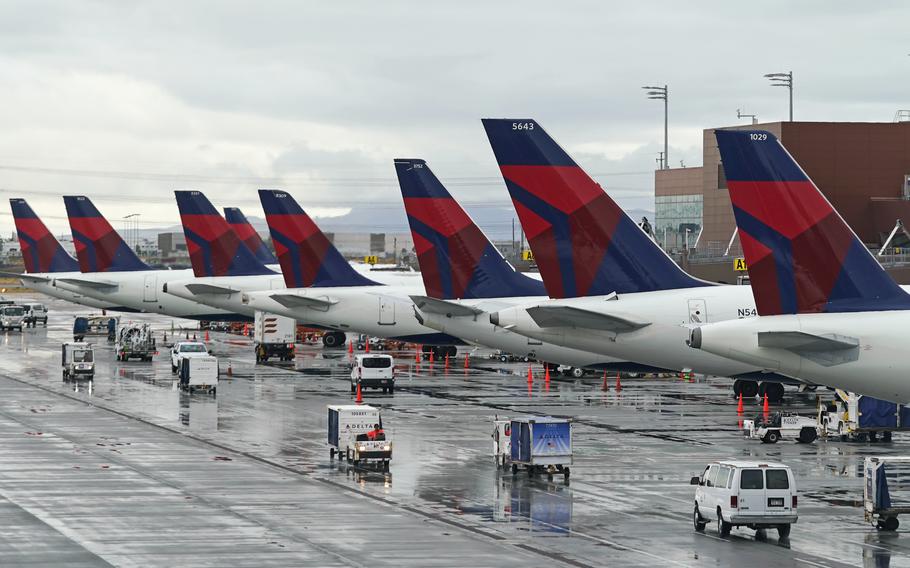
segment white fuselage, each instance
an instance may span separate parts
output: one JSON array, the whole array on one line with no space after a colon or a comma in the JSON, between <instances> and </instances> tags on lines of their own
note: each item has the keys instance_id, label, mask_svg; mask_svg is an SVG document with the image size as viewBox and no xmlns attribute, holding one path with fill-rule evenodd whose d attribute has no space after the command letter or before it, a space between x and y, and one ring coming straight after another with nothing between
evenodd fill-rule
<instances>
[{"instance_id":1,"label":"white fuselage","mask_svg":"<svg viewBox=\"0 0 910 568\"><path fill-rule=\"evenodd\" d=\"M705 322L722 321L752 316L756 313L754 300L750 286L722 285L639 293L621 294L613 299L604 296L553 300L519 306L498 312L499 325L520 334L566 347L598 353L618 359L654 367L678 371L691 371L712 375L731 377L759 371L757 367L702 351L691 349L686 344L690 328ZM535 306L568 306L648 324L637 330L619 333L586 327L540 327L525 310Z\"/></svg>"},{"instance_id":2,"label":"white fuselage","mask_svg":"<svg viewBox=\"0 0 910 568\"><path fill-rule=\"evenodd\" d=\"M419 310L419 314L425 326L462 339L467 342L500 350L516 355L527 355L542 361L583 368L617 364L617 359L600 354L557 345L519 334L490 323L489 314L518 305L525 305L536 298L520 297L469 300L452 300L451 302L481 310L484 313L468 316L453 316ZM535 300L544 301L547 299L542 297Z\"/></svg>"},{"instance_id":3,"label":"white fuselage","mask_svg":"<svg viewBox=\"0 0 910 568\"><path fill-rule=\"evenodd\" d=\"M162 286L169 281L184 280L193 277L192 270L144 270L139 271L74 274L70 282L64 281L65 277L55 274L54 286L59 289L78 293L96 299L137 311L163 314L175 317L195 319L228 320L237 316L225 310L219 310L203 304L163 293ZM97 287L77 282L81 280L85 282L96 282L105 286Z\"/></svg>"},{"instance_id":4,"label":"white fuselage","mask_svg":"<svg viewBox=\"0 0 910 568\"><path fill-rule=\"evenodd\" d=\"M422 281L419 277L408 286L369 286L347 287L296 288L281 290L267 290L243 293L244 301L253 309L294 318L301 324L323 327L343 331L357 332L377 337L400 339L422 343L440 343L443 338L437 330L419 324L414 313L415 306L409 296L425 294ZM279 294L314 300L315 304L311 306L298 305L290 306L280 303L270 296Z\"/></svg>"},{"instance_id":5,"label":"white fuselage","mask_svg":"<svg viewBox=\"0 0 910 568\"><path fill-rule=\"evenodd\" d=\"M53 283L54 278L60 276L64 277L68 276L77 277L82 275L78 272L71 272L67 273L41 273L29 274L32 278L23 278L20 280L23 285L31 289L46 295L78 304L94 308L103 309L110 309L117 306L114 303L100 300L76 292L55 287ZM35 280L42 278L46 280Z\"/></svg>"},{"instance_id":6,"label":"white fuselage","mask_svg":"<svg viewBox=\"0 0 910 568\"><path fill-rule=\"evenodd\" d=\"M884 311L880 312L867 312L766 316L714 323L702 327L700 350L814 383L904 404L910 402L910 380L907 376L907 343L903 333L910 325L910 311ZM809 352L802 355L788 349L763 347L758 346L758 332L800 332L811 335L848 338L859 342L857 348L838 350Z\"/></svg>"},{"instance_id":7,"label":"white fuselage","mask_svg":"<svg viewBox=\"0 0 910 568\"><path fill-rule=\"evenodd\" d=\"M274 274L243 276L198 277L182 280L173 280L168 282L164 291L168 294L223 310L254 318L256 309L243 301L243 292L275 290L285 290L285 282L280 272ZM383 271L379 270L371 271L369 265L361 264L351 264L354 268L365 276L383 285L404 287L406 289L413 289L422 283L420 272Z\"/></svg>"}]
</instances>

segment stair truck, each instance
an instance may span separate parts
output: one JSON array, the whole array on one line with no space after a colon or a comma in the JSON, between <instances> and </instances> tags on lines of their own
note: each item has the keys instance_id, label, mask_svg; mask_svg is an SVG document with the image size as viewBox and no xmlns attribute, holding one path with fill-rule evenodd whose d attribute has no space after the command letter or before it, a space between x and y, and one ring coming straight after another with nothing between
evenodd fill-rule
<instances>
[{"instance_id":1,"label":"stair truck","mask_svg":"<svg viewBox=\"0 0 910 568\"><path fill-rule=\"evenodd\" d=\"M910 457L875 457L871 456L864 459L864 519L883 531L896 531L899 525L898 515L910 513Z\"/></svg>"},{"instance_id":2,"label":"stair truck","mask_svg":"<svg viewBox=\"0 0 910 568\"><path fill-rule=\"evenodd\" d=\"M209 355L186 358L180 362L178 375L179 379L178 384L181 389L191 393L197 391L201 391L212 394L216 394L219 376L218 361L216 357Z\"/></svg>"},{"instance_id":3,"label":"stair truck","mask_svg":"<svg viewBox=\"0 0 910 568\"><path fill-rule=\"evenodd\" d=\"M146 323L138 323L130 322L119 327L117 333L115 344L116 357L118 361L127 361L133 358L137 358L143 361L151 361L153 356L157 353L156 341L151 330L151 326Z\"/></svg>"},{"instance_id":4,"label":"stair truck","mask_svg":"<svg viewBox=\"0 0 910 568\"><path fill-rule=\"evenodd\" d=\"M293 361L295 354L296 331L297 327L295 319L268 313L256 310L254 324L254 340L256 359L257 363L267 362L272 357L277 358L281 361Z\"/></svg>"},{"instance_id":5,"label":"stair truck","mask_svg":"<svg viewBox=\"0 0 910 568\"><path fill-rule=\"evenodd\" d=\"M835 400L820 406L818 416L818 423L821 433L828 437L837 436L842 441L866 441L875 442L879 441L890 442L894 431L910 431L910 408L894 403L837 389L835 393Z\"/></svg>"},{"instance_id":6,"label":"stair truck","mask_svg":"<svg viewBox=\"0 0 910 568\"><path fill-rule=\"evenodd\" d=\"M82 378L90 380L93 380L95 371L94 354L92 345L84 342L69 342L62 345L62 372L63 380L78 379Z\"/></svg>"},{"instance_id":7,"label":"stair truck","mask_svg":"<svg viewBox=\"0 0 910 568\"><path fill-rule=\"evenodd\" d=\"M366 405L328 405L328 444L330 448L330 459L334 459L336 455L354 466L365 464L369 462L377 463L383 470L388 470L392 454L392 439L383 429L379 409Z\"/></svg>"},{"instance_id":8,"label":"stair truck","mask_svg":"<svg viewBox=\"0 0 910 568\"><path fill-rule=\"evenodd\" d=\"M549 480L556 473L561 473L568 481L573 457L572 440L572 426L570 420L547 417L532 417L511 419L511 438L510 459L513 475L517 473L520 466L526 467L530 477L546 472Z\"/></svg>"}]
</instances>

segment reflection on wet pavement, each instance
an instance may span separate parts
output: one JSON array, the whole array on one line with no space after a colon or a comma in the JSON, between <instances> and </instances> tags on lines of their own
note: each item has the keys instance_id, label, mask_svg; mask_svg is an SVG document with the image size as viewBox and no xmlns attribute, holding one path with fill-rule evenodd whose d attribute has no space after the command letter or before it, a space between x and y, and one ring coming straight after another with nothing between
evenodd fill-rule
<instances>
[{"instance_id":1,"label":"reflection on wet pavement","mask_svg":"<svg viewBox=\"0 0 910 568\"><path fill-rule=\"evenodd\" d=\"M221 360L222 375L216 396L178 391L164 351L152 363L116 362L109 344L96 341L97 372L94 383L63 383L59 367L59 344L68 339L72 310L62 314L63 303L53 303L50 328L0 335L3 361L0 376L40 387L48 405L61 395L133 418L132 426L111 435L129 441L134 429L162 427L182 434L185 441L224 458L251 460L249 468L278 468L297 483L320 486L346 500L352 495L367 497L404 518L397 526L360 533L357 553L339 534L319 542L342 566L375 560L366 550L380 545L384 562L424 566L409 545L410 534L428 520L444 524L452 535L491 547L502 566L517 561L582 566L725 565L908 566L910 549L901 534L879 534L863 522L861 464L866 455L906 453L907 436L896 435L892 444L819 443L765 445L742 438L737 429L736 405L727 379L626 379L618 393L612 381L555 379L545 384L538 365L534 382L527 383L527 364L506 364L474 356L470 368L415 362L413 352L396 353L400 380L394 395L365 392L365 402L382 409L384 425L395 443L390 473L353 467L330 460L326 438L326 404L350 403L348 354L302 346L293 365L255 367L251 342L241 337L211 333L211 347ZM792 466L800 485L800 519L787 543L743 528L720 540L710 526L703 535L693 532L690 517L693 493L687 481L710 460L729 457L784 461ZM574 423L574 460L570 484L498 471L491 455L492 418L530 414L571 418ZM788 393L788 409L814 414L816 393ZM299 518L319 519L325 509L300 504ZM160 316L141 316L160 330L170 330L171 320ZM469 563L456 552L440 565ZM29 412L38 422L50 412ZM761 411L756 399L745 414ZM149 475L159 467L150 457ZM225 376L229 359L233 376Z\"/></svg>"}]
</instances>

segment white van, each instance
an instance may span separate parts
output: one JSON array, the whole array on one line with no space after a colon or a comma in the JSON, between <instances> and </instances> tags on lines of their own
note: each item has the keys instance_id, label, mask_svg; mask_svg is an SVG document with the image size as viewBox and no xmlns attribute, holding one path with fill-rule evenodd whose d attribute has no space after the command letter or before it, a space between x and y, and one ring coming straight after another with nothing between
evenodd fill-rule
<instances>
[{"instance_id":1,"label":"white van","mask_svg":"<svg viewBox=\"0 0 910 568\"><path fill-rule=\"evenodd\" d=\"M174 344L171 350L171 369L172 373L178 373L180 364L183 359L198 357L206 357L210 355L204 342L182 341Z\"/></svg>"},{"instance_id":2,"label":"white van","mask_svg":"<svg viewBox=\"0 0 910 568\"><path fill-rule=\"evenodd\" d=\"M361 388L381 388L383 392L394 393L395 376L394 365L394 359L391 355L368 354L356 355L352 366L351 375L351 393L356 392L357 385L360 384Z\"/></svg>"},{"instance_id":3,"label":"white van","mask_svg":"<svg viewBox=\"0 0 910 568\"><path fill-rule=\"evenodd\" d=\"M45 305L38 303L28 303L24 305L26 311L25 322L27 326L36 327L39 322L45 327L47 327L48 315L48 310Z\"/></svg>"},{"instance_id":4,"label":"white van","mask_svg":"<svg viewBox=\"0 0 910 568\"><path fill-rule=\"evenodd\" d=\"M10 329L8 330L16 329L21 332L24 324L26 313L26 307L19 305L5 305L0 308L0 330Z\"/></svg>"},{"instance_id":5,"label":"white van","mask_svg":"<svg viewBox=\"0 0 910 568\"><path fill-rule=\"evenodd\" d=\"M696 531L703 531L708 521L716 521L719 536L727 536L734 526L746 526L752 529L776 528L781 539L789 536L791 524L797 522L797 492L795 479L789 467L780 463L744 461L716 461L708 465L701 476L691 477L691 485L697 485L693 518Z\"/></svg>"}]
</instances>

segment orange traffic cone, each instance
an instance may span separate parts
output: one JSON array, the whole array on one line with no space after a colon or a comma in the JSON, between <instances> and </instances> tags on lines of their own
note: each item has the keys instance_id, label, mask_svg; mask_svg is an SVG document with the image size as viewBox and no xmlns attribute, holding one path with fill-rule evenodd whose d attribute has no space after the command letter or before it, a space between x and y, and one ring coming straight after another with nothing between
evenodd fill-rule
<instances>
[{"instance_id":1,"label":"orange traffic cone","mask_svg":"<svg viewBox=\"0 0 910 568\"><path fill-rule=\"evenodd\" d=\"M431 349L429 353L429 361L432 365L435 361L434 362L435 357L435 349Z\"/></svg>"},{"instance_id":2,"label":"orange traffic cone","mask_svg":"<svg viewBox=\"0 0 910 568\"><path fill-rule=\"evenodd\" d=\"M616 378L616 383L615 388L617 392L620 392L622 389L620 377L620 373L617 373Z\"/></svg>"},{"instance_id":3,"label":"orange traffic cone","mask_svg":"<svg viewBox=\"0 0 910 568\"><path fill-rule=\"evenodd\" d=\"M445 369L449 369L450 365L449 356L448 352L445 356Z\"/></svg>"},{"instance_id":4,"label":"orange traffic cone","mask_svg":"<svg viewBox=\"0 0 910 568\"><path fill-rule=\"evenodd\" d=\"M609 388L607 380L607 372L606 370L603 372L603 376L602 391L609 391Z\"/></svg>"},{"instance_id":5,"label":"orange traffic cone","mask_svg":"<svg viewBox=\"0 0 910 568\"><path fill-rule=\"evenodd\" d=\"M352 339L349 343L348 348L348 352L349 354L353 354L354 348L353 341Z\"/></svg>"},{"instance_id":6,"label":"orange traffic cone","mask_svg":"<svg viewBox=\"0 0 910 568\"><path fill-rule=\"evenodd\" d=\"M768 397L767 393L765 393L763 399L763 413L765 414L769 413L769 404Z\"/></svg>"},{"instance_id":7,"label":"orange traffic cone","mask_svg":"<svg viewBox=\"0 0 910 568\"><path fill-rule=\"evenodd\" d=\"M204 340L205 342L209 342L210 341L210 337L209 332L207 329L205 332Z\"/></svg>"},{"instance_id":8,"label":"orange traffic cone","mask_svg":"<svg viewBox=\"0 0 910 568\"><path fill-rule=\"evenodd\" d=\"M418 345L415 354L415 362L419 365L421 361L422 346Z\"/></svg>"},{"instance_id":9,"label":"orange traffic cone","mask_svg":"<svg viewBox=\"0 0 910 568\"><path fill-rule=\"evenodd\" d=\"M361 385L358 381L356 391L356 398L355 402L358 404L362 404L363 401Z\"/></svg>"},{"instance_id":10,"label":"orange traffic cone","mask_svg":"<svg viewBox=\"0 0 910 568\"><path fill-rule=\"evenodd\" d=\"M469 368L469 355L467 354L465 354L464 364L464 368L467 369Z\"/></svg>"},{"instance_id":11,"label":"orange traffic cone","mask_svg":"<svg viewBox=\"0 0 910 568\"><path fill-rule=\"evenodd\" d=\"M550 379L550 370L549 365L545 364L545 383L549 385Z\"/></svg>"},{"instance_id":12,"label":"orange traffic cone","mask_svg":"<svg viewBox=\"0 0 910 568\"><path fill-rule=\"evenodd\" d=\"M365 340L365 353L370 353L370 342L369 337L366 337Z\"/></svg>"},{"instance_id":13,"label":"orange traffic cone","mask_svg":"<svg viewBox=\"0 0 910 568\"><path fill-rule=\"evenodd\" d=\"M739 395L737 409L737 414L742 415L744 411L743 404L743 396L741 392Z\"/></svg>"},{"instance_id":14,"label":"orange traffic cone","mask_svg":"<svg viewBox=\"0 0 910 568\"><path fill-rule=\"evenodd\" d=\"M531 365L529 364L527 376L527 379L528 383L532 383L533 382L533 378L532 369Z\"/></svg>"}]
</instances>

